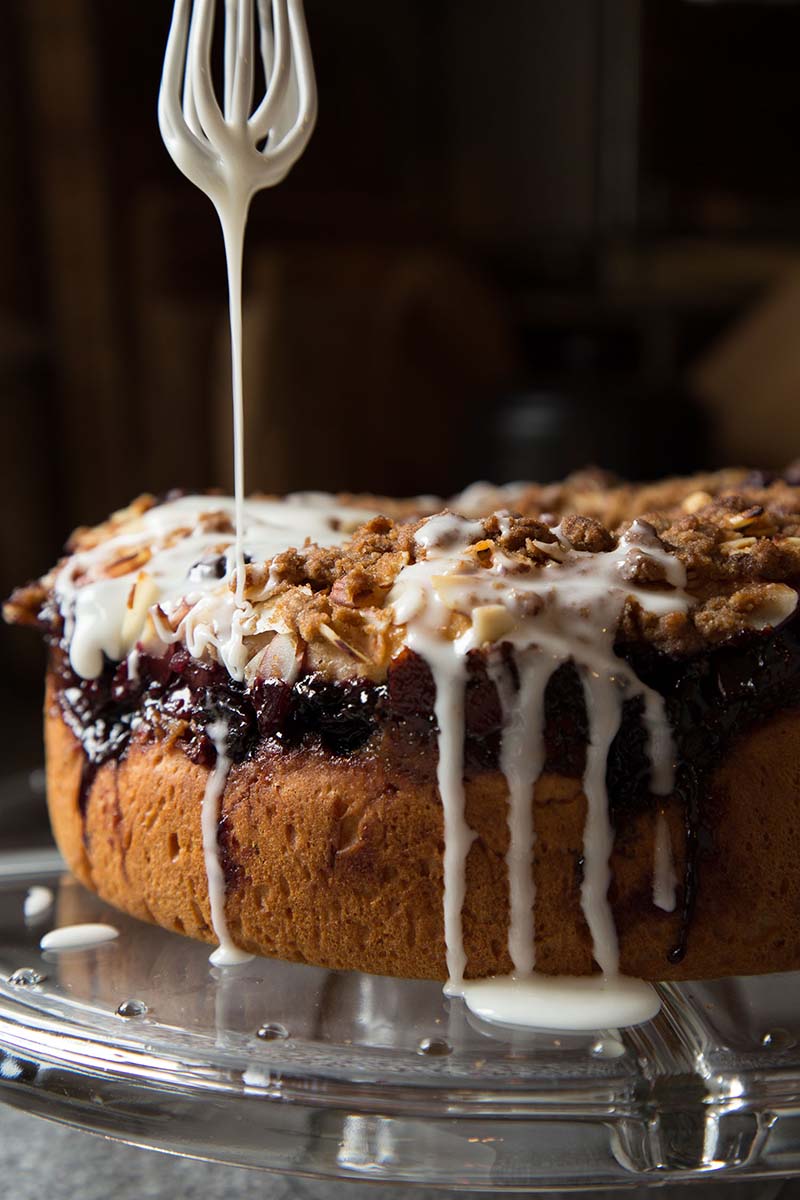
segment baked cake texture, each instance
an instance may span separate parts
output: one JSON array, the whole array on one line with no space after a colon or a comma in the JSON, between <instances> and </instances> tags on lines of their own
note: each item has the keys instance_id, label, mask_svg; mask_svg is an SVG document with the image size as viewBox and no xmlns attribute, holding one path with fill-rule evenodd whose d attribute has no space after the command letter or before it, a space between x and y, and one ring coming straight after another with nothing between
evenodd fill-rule
<instances>
[{"instance_id":1,"label":"baked cake texture","mask_svg":"<svg viewBox=\"0 0 800 1200\"><path fill-rule=\"evenodd\" d=\"M800 968L800 800L800 629L796 615L800 559L800 492L792 477L727 471L642 487L586 471L558 485L476 486L449 501L307 496L250 501L242 579L236 569L231 501L217 496L142 498L98 528L77 530L61 563L41 580L15 592L4 608L7 620L41 629L50 645L45 720L49 806L56 840L76 877L121 910L195 937L281 958L410 977L473 978L531 970L578 975L618 971L658 981Z\"/></svg>"}]
</instances>

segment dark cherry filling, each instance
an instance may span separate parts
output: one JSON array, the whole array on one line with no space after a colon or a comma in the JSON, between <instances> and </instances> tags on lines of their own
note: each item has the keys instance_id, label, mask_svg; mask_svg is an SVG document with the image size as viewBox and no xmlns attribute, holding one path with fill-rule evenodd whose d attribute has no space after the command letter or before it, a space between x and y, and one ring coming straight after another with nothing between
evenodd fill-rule
<instances>
[{"instance_id":1,"label":"dark cherry filling","mask_svg":"<svg viewBox=\"0 0 800 1200\"><path fill-rule=\"evenodd\" d=\"M221 718L228 727L228 753L235 762L252 756L265 740L282 746L317 745L338 756L359 751L380 728L390 725L427 740L435 734L435 687L428 665L406 649L390 668L386 685L363 680L334 682L315 674L305 674L292 687L278 680L259 681L251 690L231 679L222 666L197 662L182 648L174 648L163 657L141 656L136 678L130 678L126 662L108 664L96 680L83 680L72 671L64 647L54 640L52 658L63 715L87 754L82 782L84 807L96 771L103 763L123 757L137 728L148 734L173 721L180 723L179 744L193 761L211 765L216 754L207 726ZM703 797L709 774L732 739L748 726L779 709L800 704L800 622L796 618L771 635L744 634L728 645L689 659L674 659L647 646L616 646L617 653L632 665L640 679L663 695L678 748L677 792L684 802L687 854L679 941L667 957L677 963L684 956L697 888L697 859L707 833L703 824ZM548 683L545 699L546 771L577 777L584 771L588 725L581 680L570 663L559 666ZM626 812L650 802L650 770L640 697L625 701L620 728L608 754L607 779L613 820L620 823ZM497 693L479 653L469 659L465 706L465 772L496 769L500 750L501 714Z\"/></svg>"}]
</instances>

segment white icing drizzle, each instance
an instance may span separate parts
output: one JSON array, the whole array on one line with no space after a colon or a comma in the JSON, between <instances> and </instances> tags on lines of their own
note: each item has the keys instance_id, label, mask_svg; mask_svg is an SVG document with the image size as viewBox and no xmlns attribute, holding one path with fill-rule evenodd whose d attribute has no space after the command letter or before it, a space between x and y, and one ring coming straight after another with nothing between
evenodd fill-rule
<instances>
[{"instance_id":1,"label":"white icing drizzle","mask_svg":"<svg viewBox=\"0 0 800 1200\"><path fill-rule=\"evenodd\" d=\"M245 637L258 631L255 610L247 599L238 600L232 586L235 566L226 556L235 539L231 528L236 504L230 497L186 496L155 506L125 526L124 531L88 550L78 552L68 558L55 577L54 594L64 620L72 667L83 678L96 678L103 669L104 655L115 662L128 655L129 666L137 667L136 644L150 618L164 650L168 643L182 641L196 658L213 653L235 679L242 680L246 661ZM288 498L283 501L251 499L244 502L243 546L256 563L263 563L292 546L302 546L307 539L324 546L338 544L373 512L339 506L332 497ZM228 532L214 532L214 514L228 518ZM226 573L218 579L212 560L224 559ZM136 563L137 551L150 556L143 566ZM132 566L126 570L124 560L129 555ZM115 563L118 574L106 574ZM259 597L268 594L272 579Z\"/></svg>"},{"instance_id":2,"label":"white icing drizzle","mask_svg":"<svg viewBox=\"0 0 800 1200\"><path fill-rule=\"evenodd\" d=\"M650 791L657 795L670 793L674 778L674 745L661 696L646 686L613 650L617 624L628 597L655 615L688 608L682 563L666 552L648 526L635 521L614 550L601 554L575 551L559 527L553 530L557 542L538 544L551 561L529 572L495 547L490 566L479 565L467 549L482 537L482 526L447 512L422 524L415 538L425 557L401 571L390 596L396 622L407 625L407 644L424 658L432 672L437 692L436 717L439 730L438 778L445 824L444 891L449 994L461 994L470 1006L490 988L493 1006L519 1014L529 1004L528 1023L543 1023L540 1002L556 985L541 983L534 971L533 788L543 766L544 690L558 665L572 660L582 677L590 737L583 786L587 802L581 900L602 982L575 981L582 994L638 996L639 1011L653 1005L651 991L619 977L617 936L608 896L613 835L605 777L609 750L619 727L625 698L642 696L652 769ZM489 661L503 710L504 728L500 765L509 790L509 950L516 976L477 984L463 981L465 960L460 913L466 886L466 857L474 835L465 822L463 774L463 696L468 652L506 642L514 656L520 686L515 694L505 666L494 655ZM650 590L627 583L623 570L643 555L658 562L669 590ZM470 622L462 633L448 629L456 613Z\"/></svg>"},{"instance_id":3,"label":"white icing drizzle","mask_svg":"<svg viewBox=\"0 0 800 1200\"><path fill-rule=\"evenodd\" d=\"M54 897L51 888L36 885L29 888L23 903L23 913L26 921L36 921L50 911L53 905Z\"/></svg>"},{"instance_id":4,"label":"white icing drizzle","mask_svg":"<svg viewBox=\"0 0 800 1200\"><path fill-rule=\"evenodd\" d=\"M451 977L461 978L465 965L462 931L462 914L466 881L466 859L474 836L466 821L463 773L465 660L453 660L448 644L440 637L440 626L448 618L449 612L434 594L423 609L417 605L418 597L410 589L398 602L395 611L396 619L408 620L407 645L432 666L437 683L435 708L440 750L437 769L437 780L443 807L444 835L444 916L448 971ZM429 563L434 563L452 538L461 537L464 522L449 514L442 514L427 521L418 532L417 539L429 554ZM410 602L411 607L404 606L403 600Z\"/></svg>"},{"instance_id":5,"label":"white icing drizzle","mask_svg":"<svg viewBox=\"0 0 800 1200\"><path fill-rule=\"evenodd\" d=\"M583 670L583 682L589 727L589 743L587 747L583 787L587 803L587 811L584 834L583 875L581 890L582 909L592 937L594 957L604 976L616 975L618 967L618 945L613 916L607 897L611 876L609 860L613 846L613 830L611 825L606 784L606 772L609 749L620 724L622 707L613 677Z\"/></svg>"},{"instance_id":6,"label":"white icing drizzle","mask_svg":"<svg viewBox=\"0 0 800 1200\"><path fill-rule=\"evenodd\" d=\"M509 846L506 857L508 871L510 916L508 938L508 949L516 972L524 976L533 971L535 960L533 907L535 891L532 869L534 842L533 809L533 787L544 765L545 751L543 732L545 690L552 668L549 660L531 649L518 652L516 659L520 692L514 693L508 669L494 658L490 662L490 674L498 689L504 720L500 765L507 782L509 793L508 823L509 827Z\"/></svg>"},{"instance_id":7,"label":"white icing drizzle","mask_svg":"<svg viewBox=\"0 0 800 1200\"><path fill-rule=\"evenodd\" d=\"M118 938L119 932L115 927L102 923L86 923L66 926L50 931L40 939L40 946L42 950L56 953L74 950L90 949L114 940Z\"/></svg>"},{"instance_id":8,"label":"white icing drizzle","mask_svg":"<svg viewBox=\"0 0 800 1200\"><path fill-rule=\"evenodd\" d=\"M653 884L653 904L667 912L673 912L676 905L676 893L677 881L672 850L669 825L665 813L660 811L657 817L655 830Z\"/></svg>"},{"instance_id":9,"label":"white icing drizzle","mask_svg":"<svg viewBox=\"0 0 800 1200\"><path fill-rule=\"evenodd\" d=\"M223 722L217 721L208 726L208 733L213 742L217 756L215 765L207 779L201 809L201 829L212 926L220 946L210 955L210 961L216 966L232 966L251 961L253 956L238 949L230 938L225 912L226 886L219 855L219 825L221 801L232 763L227 754L227 728Z\"/></svg>"}]
</instances>

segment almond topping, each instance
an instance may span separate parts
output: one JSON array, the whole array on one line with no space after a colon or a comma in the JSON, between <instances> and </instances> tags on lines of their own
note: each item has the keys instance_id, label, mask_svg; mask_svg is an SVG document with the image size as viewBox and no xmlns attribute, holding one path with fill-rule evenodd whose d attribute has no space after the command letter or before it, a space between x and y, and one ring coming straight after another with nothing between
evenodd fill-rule
<instances>
[{"instance_id":1,"label":"almond topping","mask_svg":"<svg viewBox=\"0 0 800 1200\"><path fill-rule=\"evenodd\" d=\"M736 538L723 543L720 548L723 553L730 555L747 554L756 543L757 539L752 536L746 537Z\"/></svg>"},{"instance_id":2,"label":"almond topping","mask_svg":"<svg viewBox=\"0 0 800 1200\"><path fill-rule=\"evenodd\" d=\"M708 492L702 491L695 491L687 496L682 502L681 507L684 513L691 515L696 513L708 505L712 503L712 497Z\"/></svg>"},{"instance_id":3,"label":"almond topping","mask_svg":"<svg viewBox=\"0 0 800 1200\"><path fill-rule=\"evenodd\" d=\"M121 627L121 644L125 654L133 647L138 639L146 620L149 609L156 603L159 595L159 589L153 577L146 572L142 571L133 585L128 597L127 608Z\"/></svg>"},{"instance_id":4,"label":"almond topping","mask_svg":"<svg viewBox=\"0 0 800 1200\"><path fill-rule=\"evenodd\" d=\"M796 609L798 600L797 592L787 585L779 583L765 585L756 591L745 590L735 593L731 598L732 606L745 614L747 627L759 630L777 627L792 616Z\"/></svg>"},{"instance_id":5,"label":"almond topping","mask_svg":"<svg viewBox=\"0 0 800 1200\"><path fill-rule=\"evenodd\" d=\"M319 626L320 633L333 645L342 652L355 659L362 662L367 663L369 660L365 655L345 641L336 631L327 624L321 623Z\"/></svg>"},{"instance_id":6,"label":"almond topping","mask_svg":"<svg viewBox=\"0 0 800 1200\"><path fill-rule=\"evenodd\" d=\"M493 604L480 606L474 609L472 615L472 623L476 638L480 644L496 642L512 629L515 623L513 615L506 606Z\"/></svg>"}]
</instances>

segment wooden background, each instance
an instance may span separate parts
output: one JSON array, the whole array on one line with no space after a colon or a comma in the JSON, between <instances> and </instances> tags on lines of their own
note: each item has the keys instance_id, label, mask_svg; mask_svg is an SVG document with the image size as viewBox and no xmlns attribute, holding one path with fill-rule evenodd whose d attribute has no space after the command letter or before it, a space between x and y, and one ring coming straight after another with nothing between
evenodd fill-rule
<instances>
[{"instance_id":1,"label":"wooden background","mask_svg":"<svg viewBox=\"0 0 800 1200\"><path fill-rule=\"evenodd\" d=\"M246 294L247 473L253 489L342 488L444 493L503 469L495 451L498 415L509 392L560 388L586 346L614 342L613 375L582 399L587 420L613 425L603 444L635 475L663 469L662 443L676 469L694 466L699 456L748 455L746 424L725 421L727 385L714 386L712 442L705 448L682 435L683 408L656 399L694 379L727 379L695 368L737 319L796 269L800 211L800 177L795 144L800 115L795 50L800 43L800 9L692 4L672 0L502 0L489 8L476 0L307 0L320 93L320 123L306 155L285 184L255 201L248 241ZM171 4L163 0L4 0L0 60L0 412L2 420L0 587L3 591L50 566L72 526L98 519L142 490L230 485L229 397L223 251L212 207L176 170L160 143L154 108ZM2 630L4 708L13 711L38 699L40 659L34 638ZM782 430L780 404L758 452L777 461L796 452ZM659 414L659 438L640 435L642 403ZM634 452L613 432L638 421ZM557 461L572 466L569 418ZM597 410L610 394L613 417ZM533 455L531 475L549 467Z\"/></svg>"}]
</instances>

